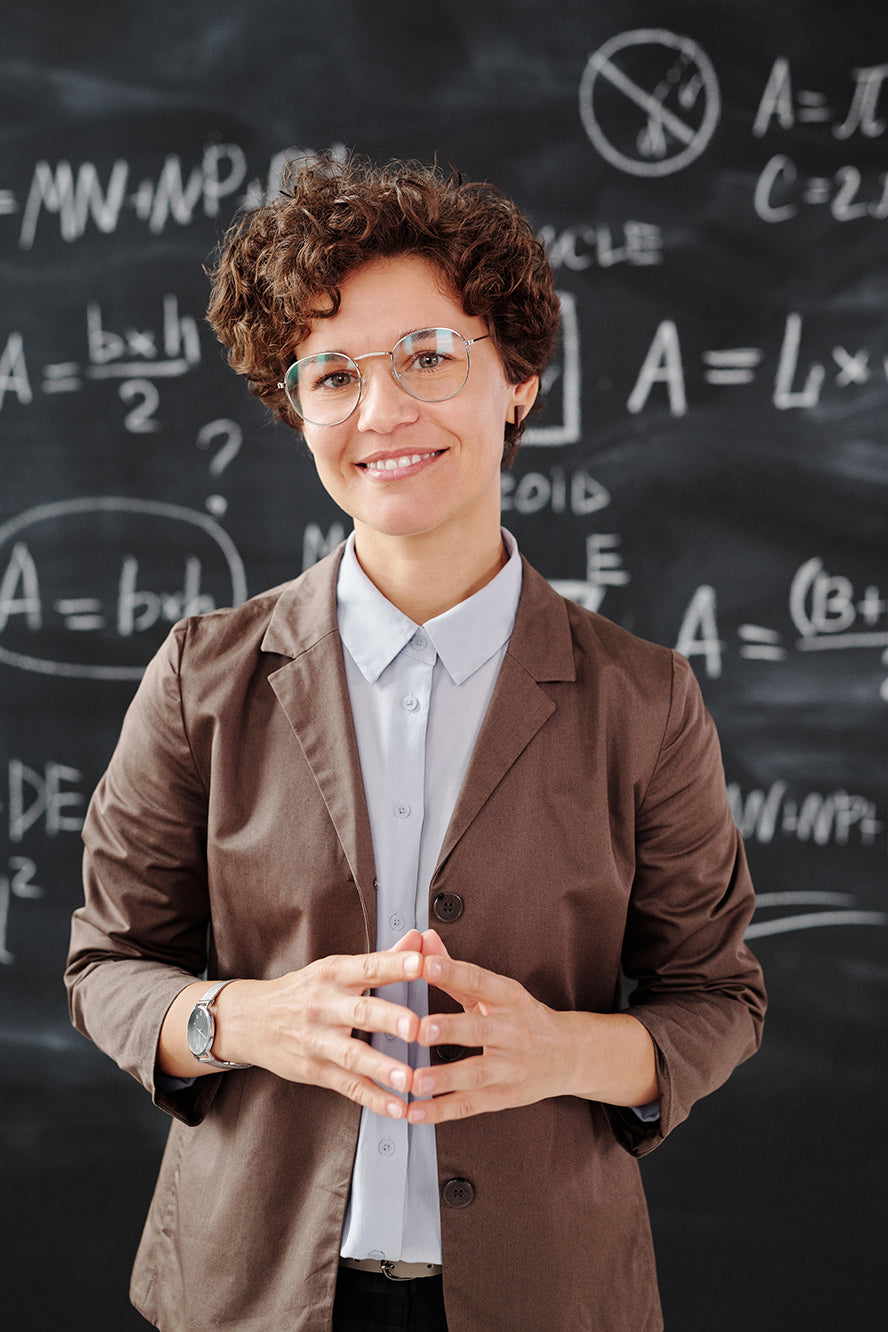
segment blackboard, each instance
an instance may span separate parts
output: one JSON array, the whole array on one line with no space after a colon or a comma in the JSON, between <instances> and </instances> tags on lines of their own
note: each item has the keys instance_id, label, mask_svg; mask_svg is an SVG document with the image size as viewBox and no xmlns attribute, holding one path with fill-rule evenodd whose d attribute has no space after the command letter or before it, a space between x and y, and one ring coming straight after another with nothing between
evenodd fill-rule
<instances>
[{"instance_id":1,"label":"blackboard","mask_svg":"<svg viewBox=\"0 0 888 1332\"><path fill-rule=\"evenodd\" d=\"M202 268L236 209L276 188L286 157L320 149L437 160L500 185L523 205L550 251L562 297L563 339L540 415L504 483L505 520L534 564L567 593L635 631L688 653L720 730L730 791L760 896L751 934L768 979L772 1006L763 1051L644 1164L668 1327L682 1332L847 1329L883 1319L885 1155L880 1124L887 1093L888 960L886 722L888 715L888 13L868 0L767 4L754 0L395 4L193 4L36 0L6 6L2 50L3 150L0 183L0 1032L3 1159L0 1297L12 1328L143 1327L126 1302L127 1278L167 1124L141 1091L69 1028L61 982L70 913L79 901L79 825L145 661L179 615L239 600L298 573L340 539L346 523L322 493L300 439L269 420L226 366L203 319L208 287Z\"/></svg>"}]
</instances>

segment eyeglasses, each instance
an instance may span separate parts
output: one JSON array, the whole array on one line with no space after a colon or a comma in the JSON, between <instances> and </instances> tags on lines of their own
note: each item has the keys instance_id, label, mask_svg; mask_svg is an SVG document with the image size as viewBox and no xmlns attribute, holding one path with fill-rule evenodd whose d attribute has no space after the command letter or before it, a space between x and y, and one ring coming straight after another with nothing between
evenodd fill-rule
<instances>
[{"instance_id":1,"label":"eyeglasses","mask_svg":"<svg viewBox=\"0 0 888 1332\"><path fill-rule=\"evenodd\" d=\"M394 379L413 398L426 402L440 402L455 397L467 383L470 367L469 348L492 335L467 340L453 329L433 328L411 333L400 339L391 352L370 352L354 358L339 352L326 352L301 358L289 367L279 388L283 388L292 407L302 420L314 425L333 426L343 423L358 407L364 388L364 380L358 362L372 357L389 356Z\"/></svg>"}]
</instances>

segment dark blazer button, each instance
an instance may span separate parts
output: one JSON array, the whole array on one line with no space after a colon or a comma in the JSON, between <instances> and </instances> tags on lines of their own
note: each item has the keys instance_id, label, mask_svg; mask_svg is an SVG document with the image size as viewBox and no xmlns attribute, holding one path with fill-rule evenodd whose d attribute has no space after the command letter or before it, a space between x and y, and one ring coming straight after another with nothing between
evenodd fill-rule
<instances>
[{"instance_id":1,"label":"dark blazer button","mask_svg":"<svg viewBox=\"0 0 888 1332\"><path fill-rule=\"evenodd\" d=\"M453 1062L462 1059L466 1054L467 1050L465 1046L454 1044L450 1045L444 1044L433 1047L435 1053L441 1062Z\"/></svg>"},{"instance_id":2,"label":"dark blazer button","mask_svg":"<svg viewBox=\"0 0 888 1332\"><path fill-rule=\"evenodd\" d=\"M445 923L454 921L462 915L464 908L463 900L458 894L441 892L433 900L432 907L433 913L438 921Z\"/></svg>"},{"instance_id":3,"label":"dark blazer button","mask_svg":"<svg viewBox=\"0 0 888 1332\"><path fill-rule=\"evenodd\" d=\"M474 1190L470 1181L460 1178L455 1178L447 1181L443 1188L443 1197L445 1204L452 1208L462 1208L471 1204L474 1197Z\"/></svg>"}]
</instances>

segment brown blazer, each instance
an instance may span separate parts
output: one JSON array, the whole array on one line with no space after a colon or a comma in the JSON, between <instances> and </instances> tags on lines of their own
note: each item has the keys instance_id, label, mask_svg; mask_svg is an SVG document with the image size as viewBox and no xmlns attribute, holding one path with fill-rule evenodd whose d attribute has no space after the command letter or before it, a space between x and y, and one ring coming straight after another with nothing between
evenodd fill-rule
<instances>
[{"instance_id":1,"label":"brown blazer","mask_svg":"<svg viewBox=\"0 0 888 1332\"><path fill-rule=\"evenodd\" d=\"M646 1127L630 1112L567 1096L440 1126L437 1131L446 1309L451 1332L654 1332L662 1327L650 1233L637 1162L758 1047L765 1002L759 967L741 940L754 903L742 848L727 806L717 738L686 660L564 600L527 564L517 621L429 892L457 891L466 906L460 918L439 927L451 953L518 979L539 999L559 1009L611 1011L620 1006L621 969L635 981L632 1012L649 1028L658 1050L662 1119ZM193 1090L169 1095L155 1084L155 1047L163 1016L175 994L196 975L273 977L327 954L374 948L375 919L373 855L334 608L338 551L297 580L230 611L214 612L176 627L146 673L84 826L86 904L75 913L67 979L73 1022L146 1087L174 1119L133 1276L132 1301L163 1332L221 1329L321 1332L329 1327L360 1109L331 1091L286 1082L260 1069L201 1078ZM474 1194L469 1206L449 1207L442 1187L451 1179L469 1180Z\"/></svg>"}]
</instances>

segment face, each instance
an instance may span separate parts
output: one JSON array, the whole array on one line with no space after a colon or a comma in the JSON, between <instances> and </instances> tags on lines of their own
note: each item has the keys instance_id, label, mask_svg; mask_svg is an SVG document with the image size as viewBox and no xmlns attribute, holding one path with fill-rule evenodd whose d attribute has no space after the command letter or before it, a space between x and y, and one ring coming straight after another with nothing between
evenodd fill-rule
<instances>
[{"instance_id":1,"label":"face","mask_svg":"<svg viewBox=\"0 0 888 1332\"><path fill-rule=\"evenodd\" d=\"M521 385L509 384L493 340L488 339L470 348L471 366L467 382L453 399L431 404L414 399L396 382L387 355L359 360L365 387L360 403L348 420L334 427L305 424L303 432L324 487L339 506L353 518L359 547L363 530L374 537L408 538L434 534L456 541L488 540L500 522L500 471L505 423L530 409L537 392L536 377ZM334 317L315 321L307 338L294 351L294 359L327 351L342 351L356 359L370 352L389 351L406 333L432 327L451 328L470 341L490 332L482 318L466 316L457 296L445 285L437 266L415 255L368 262L340 283L341 306Z\"/></svg>"}]
</instances>

